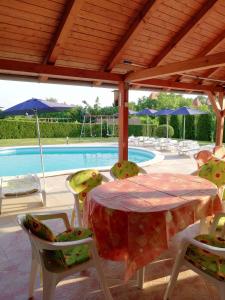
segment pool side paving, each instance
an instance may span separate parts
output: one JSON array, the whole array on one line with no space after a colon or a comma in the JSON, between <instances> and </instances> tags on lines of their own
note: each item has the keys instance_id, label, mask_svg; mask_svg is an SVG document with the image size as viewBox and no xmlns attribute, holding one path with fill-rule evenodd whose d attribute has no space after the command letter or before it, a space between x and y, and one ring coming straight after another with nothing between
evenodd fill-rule
<instances>
[{"instance_id":1,"label":"pool side paving","mask_svg":"<svg viewBox=\"0 0 225 300\"><path fill-rule=\"evenodd\" d=\"M31 255L29 243L26 236L21 230L17 224L16 219L16 215L20 213L31 212L44 212L63 211L70 214L73 203L73 196L66 190L65 183L66 174L61 176L46 177L47 204L46 208L39 207L40 203L38 196L8 199L3 202L3 213L0 218L0 300L22 300L27 299L27 295ZM193 236L196 230L192 227L184 232L181 232L176 239L171 244L171 248L157 261L147 266L146 275L146 282L143 290L137 289L135 276L128 283L124 283L122 276L124 268L124 264L119 262L114 262L102 260L105 275L113 297L116 300L162 300L165 289L168 282L173 260L167 258L174 257L177 241L183 234ZM98 300L103 299L103 295L100 289L95 270L91 269L85 274L77 274L64 280L57 286L56 295L56 300ZM191 271L183 269L181 273L172 300L220 300L216 290L213 286ZM196 170L196 165L193 159L169 153L164 153L165 160L144 168L149 172L164 172L189 174ZM41 299L41 288L37 285L34 299ZM56 223L52 226L60 230L61 224ZM107 171L105 176L110 176Z\"/></svg>"}]
</instances>

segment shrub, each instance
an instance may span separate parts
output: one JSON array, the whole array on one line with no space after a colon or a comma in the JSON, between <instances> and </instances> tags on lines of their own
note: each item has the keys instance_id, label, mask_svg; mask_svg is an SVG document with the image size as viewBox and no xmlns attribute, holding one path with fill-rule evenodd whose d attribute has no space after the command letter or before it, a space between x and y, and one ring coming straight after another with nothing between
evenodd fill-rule
<instances>
[{"instance_id":1,"label":"shrub","mask_svg":"<svg viewBox=\"0 0 225 300\"><path fill-rule=\"evenodd\" d=\"M159 125L156 130L156 136L159 137L167 137L167 125L163 124L165 125ZM168 137L171 137L169 138L173 137L174 134L174 130L172 126L168 125Z\"/></svg>"},{"instance_id":2,"label":"shrub","mask_svg":"<svg viewBox=\"0 0 225 300\"><path fill-rule=\"evenodd\" d=\"M196 119L194 115L187 115L189 116L185 116L185 137L186 139L190 139L192 140L196 139L196 128L195 124Z\"/></svg>"}]
</instances>

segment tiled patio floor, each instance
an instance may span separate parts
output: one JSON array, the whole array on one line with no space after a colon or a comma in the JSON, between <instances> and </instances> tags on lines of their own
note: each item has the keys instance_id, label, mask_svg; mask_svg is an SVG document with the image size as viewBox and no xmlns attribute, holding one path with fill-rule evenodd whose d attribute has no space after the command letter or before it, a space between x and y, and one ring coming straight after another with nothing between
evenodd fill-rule
<instances>
[{"instance_id":1,"label":"tiled patio floor","mask_svg":"<svg viewBox=\"0 0 225 300\"><path fill-rule=\"evenodd\" d=\"M73 201L72 195L67 192L64 184L66 176L60 176L47 178L47 200L48 208L43 208L39 207L40 202L37 196L14 199L4 201L3 206L3 213L0 219L0 300L22 300L27 299L27 294L30 264L30 247L26 236L20 229L16 222L16 214L24 212L65 211L70 213ZM161 300L167 284L173 261L164 259L175 256L175 241L170 248L172 249L163 255L163 261L158 261L148 266L146 272L146 283L143 291L137 288L135 278L131 279L126 285L123 280L123 264L103 260L104 273L106 274L107 281L114 299L121 300ZM100 290L95 270L90 269L88 276L78 274L63 281L57 286L56 299L73 300L98 300L103 299L103 295ZM173 297L174 300L217 300L219 299L215 288L191 271L183 270L179 278ZM166 155L166 159L163 162L147 167L148 172L165 172L190 173L195 170L195 162L188 158L179 158L177 155ZM41 290L37 284L37 289L35 293L35 299L41 299ZM193 230L189 230L182 234L193 234Z\"/></svg>"}]
</instances>

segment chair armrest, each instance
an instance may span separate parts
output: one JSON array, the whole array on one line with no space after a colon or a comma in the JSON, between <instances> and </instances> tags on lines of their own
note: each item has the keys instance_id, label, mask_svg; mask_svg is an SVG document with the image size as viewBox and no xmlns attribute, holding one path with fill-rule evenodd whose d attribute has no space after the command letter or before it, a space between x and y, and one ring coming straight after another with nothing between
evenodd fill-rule
<instances>
[{"instance_id":1,"label":"chair armrest","mask_svg":"<svg viewBox=\"0 0 225 300\"><path fill-rule=\"evenodd\" d=\"M102 182L105 182L106 183L110 181L110 179L104 175L102 174L101 173L102 178Z\"/></svg>"},{"instance_id":2,"label":"chair armrest","mask_svg":"<svg viewBox=\"0 0 225 300\"><path fill-rule=\"evenodd\" d=\"M82 239L82 240L63 242L52 242L46 241L37 237L35 237L33 236L32 238L38 241L38 242L43 250L66 250L76 246L83 245L88 245L92 246L93 242L93 238L89 237L91 238Z\"/></svg>"},{"instance_id":3,"label":"chair armrest","mask_svg":"<svg viewBox=\"0 0 225 300\"><path fill-rule=\"evenodd\" d=\"M147 174L147 171L141 167L139 167L139 173L143 174Z\"/></svg>"},{"instance_id":4,"label":"chair armrest","mask_svg":"<svg viewBox=\"0 0 225 300\"><path fill-rule=\"evenodd\" d=\"M183 241L183 247L187 247L186 248L190 245L196 246L197 247L203 250L205 250L211 253L219 256L225 258L225 248L221 248L213 246L206 244L203 243L192 238L184 238Z\"/></svg>"},{"instance_id":5,"label":"chair armrest","mask_svg":"<svg viewBox=\"0 0 225 300\"><path fill-rule=\"evenodd\" d=\"M196 170L195 171L190 174L190 175L197 176L198 176L198 172L200 171Z\"/></svg>"},{"instance_id":6,"label":"chair armrest","mask_svg":"<svg viewBox=\"0 0 225 300\"><path fill-rule=\"evenodd\" d=\"M70 180L73 175L72 173L71 175L69 175L66 179L65 185L66 185L67 190L71 192L71 193L76 196L80 193L75 192L70 185Z\"/></svg>"},{"instance_id":7,"label":"chair armrest","mask_svg":"<svg viewBox=\"0 0 225 300\"><path fill-rule=\"evenodd\" d=\"M50 214L43 214L37 215L39 214L34 214L35 217L40 220L44 220L57 219L62 219L67 230L70 230L71 228L68 218L67 214L65 213L54 213Z\"/></svg>"},{"instance_id":8,"label":"chair armrest","mask_svg":"<svg viewBox=\"0 0 225 300\"><path fill-rule=\"evenodd\" d=\"M225 217L225 212L220 212L222 213L217 213L213 219L213 222L210 227L210 234L215 234L217 227L219 222L222 217Z\"/></svg>"}]
</instances>

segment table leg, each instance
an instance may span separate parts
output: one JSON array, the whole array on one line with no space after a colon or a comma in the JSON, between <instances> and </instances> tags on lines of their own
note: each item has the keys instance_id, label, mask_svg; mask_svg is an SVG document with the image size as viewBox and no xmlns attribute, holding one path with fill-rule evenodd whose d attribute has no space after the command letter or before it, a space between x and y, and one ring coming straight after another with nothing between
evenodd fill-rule
<instances>
[{"instance_id":1,"label":"table leg","mask_svg":"<svg viewBox=\"0 0 225 300\"><path fill-rule=\"evenodd\" d=\"M142 268L137 271L137 276L138 274L137 279L138 287L139 289L143 289L144 284L145 268L144 266L143 268Z\"/></svg>"}]
</instances>

